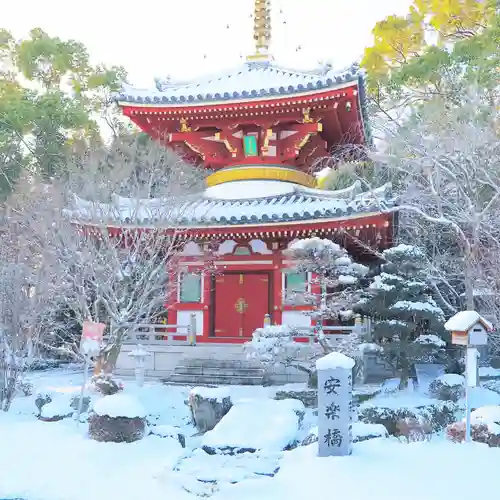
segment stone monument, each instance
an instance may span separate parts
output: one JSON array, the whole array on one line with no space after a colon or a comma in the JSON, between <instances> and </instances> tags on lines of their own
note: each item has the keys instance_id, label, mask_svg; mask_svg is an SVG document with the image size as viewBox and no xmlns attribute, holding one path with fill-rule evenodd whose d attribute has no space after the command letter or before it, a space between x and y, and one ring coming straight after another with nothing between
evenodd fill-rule
<instances>
[{"instance_id":1,"label":"stone monument","mask_svg":"<svg viewBox=\"0 0 500 500\"><path fill-rule=\"evenodd\" d=\"M320 457L350 455L352 451L352 417L353 413L352 400L352 376L355 360L335 351L316 361L316 365L318 377L318 444Z\"/></svg>"}]
</instances>

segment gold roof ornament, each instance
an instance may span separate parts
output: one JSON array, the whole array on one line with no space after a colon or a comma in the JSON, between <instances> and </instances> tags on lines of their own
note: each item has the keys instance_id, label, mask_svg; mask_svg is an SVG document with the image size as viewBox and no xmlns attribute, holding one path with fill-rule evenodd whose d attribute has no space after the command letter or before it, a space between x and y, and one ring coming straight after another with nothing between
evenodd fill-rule
<instances>
[{"instance_id":1,"label":"gold roof ornament","mask_svg":"<svg viewBox=\"0 0 500 500\"><path fill-rule=\"evenodd\" d=\"M254 20L254 25L253 36L255 43L255 53L251 55L247 56L247 62L254 62L269 61L272 59L269 53L272 32L271 25L271 4L270 0L254 0L254 12L253 16Z\"/></svg>"}]
</instances>

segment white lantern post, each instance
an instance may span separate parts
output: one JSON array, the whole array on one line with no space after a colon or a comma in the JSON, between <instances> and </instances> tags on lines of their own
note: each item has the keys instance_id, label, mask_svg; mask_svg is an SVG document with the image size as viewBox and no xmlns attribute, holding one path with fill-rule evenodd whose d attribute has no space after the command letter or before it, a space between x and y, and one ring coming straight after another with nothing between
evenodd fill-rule
<instances>
[{"instance_id":1,"label":"white lantern post","mask_svg":"<svg viewBox=\"0 0 500 500\"><path fill-rule=\"evenodd\" d=\"M470 443L471 439L470 391L470 388L478 386L477 367L478 351L476 347L486 345L488 333L493 329L493 325L475 311L461 311L448 320L444 325L446 330L452 333L452 343L456 345L461 345L466 347L466 364L465 368L466 388L466 420L465 441Z\"/></svg>"},{"instance_id":2,"label":"white lantern post","mask_svg":"<svg viewBox=\"0 0 500 500\"><path fill-rule=\"evenodd\" d=\"M131 357L135 360L135 375L136 383L138 387L143 387L144 383L145 367L145 360L151 354L145 350L142 346L136 344L136 348L127 355Z\"/></svg>"}]
</instances>

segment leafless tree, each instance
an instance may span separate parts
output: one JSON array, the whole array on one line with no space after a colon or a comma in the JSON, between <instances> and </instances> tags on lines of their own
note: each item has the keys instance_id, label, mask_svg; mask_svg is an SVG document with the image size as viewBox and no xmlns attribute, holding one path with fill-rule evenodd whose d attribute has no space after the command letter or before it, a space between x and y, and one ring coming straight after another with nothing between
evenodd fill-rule
<instances>
[{"instance_id":1,"label":"leafless tree","mask_svg":"<svg viewBox=\"0 0 500 500\"><path fill-rule=\"evenodd\" d=\"M108 370L113 368L128 330L122 325L134 323L151 323L164 313L169 293L176 288L177 258L185 242L185 234L179 221L186 217L202 186L203 174L157 144L147 139L140 138L113 144L110 148L85 152L68 163L67 177L46 188L50 193L47 201L34 210L26 206L20 210L20 217L33 239L32 251L55 276L54 285L57 291L51 314L47 314L44 323L49 334L55 329L53 324L58 310L70 311L74 321L81 326L85 320L105 323L107 327L107 338L98 361ZM67 352L78 352L78 338L69 338L56 348ZM54 348L54 337L46 336L41 339L45 348Z\"/></svg>"},{"instance_id":2,"label":"leafless tree","mask_svg":"<svg viewBox=\"0 0 500 500\"><path fill-rule=\"evenodd\" d=\"M414 113L404 126L387 132L388 149L382 153L373 153L372 158L391 172L395 190L399 198L400 227L406 241L428 248L430 273L443 306L451 316L463 303L470 309L476 307L476 295L487 295L497 301L500 279L497 265L500 247L500 143L495 124L495 110L491 108L488 96L475 87L464 94L459 106L438 97L427 103ZM498 316L498 305L490 304L490 314Z\"/></svg>"},{"instance_id":3,"label":"leafless tree","mask_svg":"<svg viewBox=\"0 0 500 500\"><path fill-rule=\"evenodd\" d=\"M24 177L19 189L9 201L4 210L0 235L0 408L5 411L9 409L17 388L17 383L23 372L30 364L35 354L42 330L43 319L51 309L57 291L55 270L48 265L41 253L35 250L39 244L36 240L36 235L31 228L44 211L34 210L43 206L42 199L46 202L51 196L43 189L38 192L30 182L29 177Z\"/></svg>"}]
</instances>

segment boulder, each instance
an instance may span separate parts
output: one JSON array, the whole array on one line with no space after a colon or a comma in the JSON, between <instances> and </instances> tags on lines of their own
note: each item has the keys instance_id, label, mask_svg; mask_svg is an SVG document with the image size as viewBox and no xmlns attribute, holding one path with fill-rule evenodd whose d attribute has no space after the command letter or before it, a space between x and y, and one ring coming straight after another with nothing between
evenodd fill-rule
<instances>
[{"instance_id":1,"label":"boulder","mask_svg":"<svg viewBox=\"0 0 500 500\"><path fill-rule=\"evenodd\" d=\"M91 439L103 442L125 442L130 443L141 439L145 436L146 420L146 412L140 403L132 397L124 394L118 393L101 399L95 404L92 412L89 417L89 435Z\"/></svg>"},{"instance_id":2,"label":"boulder","mask_svg":"<svg viewBox=\"0 0 500 500\"><path fill-rule=\"evenodd\" d=\"M318 442L318 427L314 427L309 430L307 437L302 440L301 445L301 446L305 446Z\"/></svg>"},{"instance_id":3,"label":"boulder","mask_svg":"<svg viewBox=\"0 0 500 500\"><path fill-rule=\"evenodd\" d=\"M67 399L62 397L58 397L43 405L41 409L40 413L38 417L40 421L47 422L56 422L72 416L73 415L73 411Z\"/></svg>"},{"instance_id":4,"label":"boulder","mask_svg":"<svg viewBox=\"0 0 500 500\"><path fill-rule=\"evenodd\" d=\"M184 449L186 446L186 441L185 436L181 433L179 428L168 425L156 425L158 426L153 426L149 428L150 435L154 435L163 438L169 438L177 440Z\"/></svg>"},{"instance_id":5,"label":"boulder","mask_svg":"<svg viewBox=\"0 0 500 500\"><path fill-rule=\"evenodd\" d=\"M232 406L232 402L228 390L223 388L211 388L199 387L191 390L188 401L188 405L190 409L194 425L200 433L204 433L213 429L229 411Z\"/></svg>"},{"instance_id":6,"label":"boulder","mask_svg":"<svg viewBox=\"0 0 500 500\"><path fill-rule=\"evenodd\" d=\"M369 424L361 422L355 422L352 429L353 433L353 443L361 442L372 439L380 438L384 438L388 437L388 433L386 428L382 425L378 424Z\"/></svg>"},{"instance_id":7,"label":"boulder","mask_svg":"<svg viewBox=\"0 0 500 500\"><path fill-rule=\"evenodd\" d=\"M263 451L272 453L294 448L298 443L298 437L301 419L304 413L304 405L296 399L290 399L277 401L270 399L243 399L236 402L229 412L223 418L215 428L204 435L201 442L203 450L209 454L221 453L234 455L244 453L253 453L257 451Z\"/></svg>"}]
</instances>

